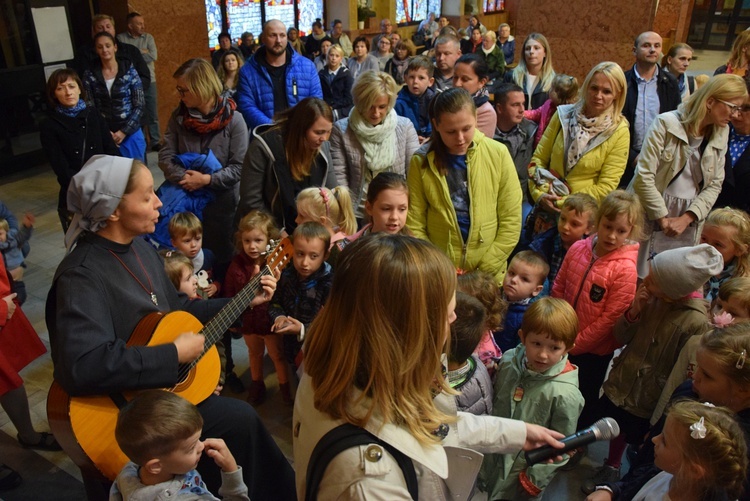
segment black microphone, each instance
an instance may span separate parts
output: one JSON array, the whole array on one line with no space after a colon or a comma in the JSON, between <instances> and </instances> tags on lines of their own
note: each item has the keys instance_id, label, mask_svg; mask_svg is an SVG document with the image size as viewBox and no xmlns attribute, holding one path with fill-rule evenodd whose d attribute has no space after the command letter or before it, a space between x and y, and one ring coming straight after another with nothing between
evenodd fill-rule
<instances>
[{"instance_id":1,"label":"black microphone","mask_svg":"<svg viewBox=\"0 0 750 501\"><path fill-rule=\"evenodd\" d=\"M566 445L562 448L557 448L550 445L545 445L541 447L525 452L525 457L528 465L531 465L548 460L564 453L589 444L599 440L610 440L620 435L620 429L618 424L613 418L605 417L594 423L591 427L578 431L574 434L566 437L559 441Z\"/></svg>"}]
</instances>

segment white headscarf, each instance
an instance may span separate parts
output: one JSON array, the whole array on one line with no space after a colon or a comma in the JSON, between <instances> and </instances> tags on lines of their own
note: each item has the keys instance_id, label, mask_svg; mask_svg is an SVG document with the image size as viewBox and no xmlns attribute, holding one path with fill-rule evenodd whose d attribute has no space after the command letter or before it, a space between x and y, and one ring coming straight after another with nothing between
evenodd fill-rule
<instances>
[{"instance_id":1,"label":"white headscarf","mask_svg":"<svg viewBox=\"0 0 750 501\"><path fill-rule=\"evenodd\" d=\"M75 214L65 237L66 248L69 252L81 233L85 230L95 232L105 227L109 216L117 209L126 188L134 160L127 158L104 155L95 155L88 160L77 174L72 178L68 190L67 198L68 210Z\"/></svg>"}]
</instances>

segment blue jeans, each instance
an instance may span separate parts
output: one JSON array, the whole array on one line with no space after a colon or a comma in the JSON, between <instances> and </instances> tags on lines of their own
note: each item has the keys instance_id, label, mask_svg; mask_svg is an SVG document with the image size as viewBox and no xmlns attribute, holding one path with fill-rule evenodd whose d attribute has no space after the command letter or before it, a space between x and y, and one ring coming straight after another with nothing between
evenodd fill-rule
<instances>
[{"instance_id":1,"label":"blue jeans","mask_svg":"<svg viewBox=\"0 0 750 501\"><path fill-rule=\"evenodd\" d=\"M160 142L160 129L158 119L157 92L156 82L152 81L147 89L145 89L145 123L147 131L149 137L149 141L152 146Z\"/></svg>"}]
</instances>

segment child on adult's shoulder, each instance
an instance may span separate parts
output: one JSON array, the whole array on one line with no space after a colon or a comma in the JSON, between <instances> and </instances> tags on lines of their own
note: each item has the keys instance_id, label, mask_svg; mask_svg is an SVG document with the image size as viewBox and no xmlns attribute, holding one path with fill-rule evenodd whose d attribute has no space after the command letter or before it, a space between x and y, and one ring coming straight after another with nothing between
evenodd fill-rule
<instances>
[{"instance_id":1,"label":"child on adult's shoulder","mask_svg":"<svg viewBox=\"0 0 750 501\"><path fill-rule=\"evenodd\" d=\"M22 224L16 229L11 227L7 220L0 218L0 250L5 261L6 269L13 280L13 288L19 305L23 305L27 296L25 285L23 278L25 265L23 247L26 243L30 239L35 221L35 216L27 211L22 220Z\"/></svg>"},{"instance_id":2,"label":"child on adult's shoulder","mask_svg":"<svg viewBox=\"0 0 750 501\"><path fill-rule=\"evenodd\" d=\"M192 260L196 273L205 270L209 276L209 285L205 288L198 290L202 297L207 298L216 296L220 289L220 283L213 278L213 267L216 259L211 251L202 247L203 229L201 221L191 212L176 213L170 220L168 228L172 246Z\"/></svg>"},{"instance_id":3,"label":"child on adult's shoulder","mask_svg":"<svg viewBox=\"0 0 750 501\"><path fill-rule=\"evenodd\" d=\"M492 382L484 364L473 354L483 334L486 321L486 313L484 307L480 301L468 294L457 291L456 296L456 319L451 325L451 347L448 358L448 381L452 389L461 392L456 397L457 409L477 415L487 415L492 413Z\"/></svg>"},{"instance_id":4,"label":"child on adult's shoulder","mask_svg":"<svg viewBox=\"0 0 750 501\"><path fill-rule=\"evenodd\" d=\"M434 64L427 57L418 56L411 59L406 70L404 87L399 91L395 106L395 111L399 115L410 119L417 133L420 144L429 139L432 131L432 127L428 112L430 102L437 92L433 87Z\"/></svg>"},{"instance_id":5,"label":"child on adult's shoulder","mask_svg":"<svg viewBox=\"0 0 750 501\"><path fill-rule=\"evenodd\" d=\"M538 145L552 117L555 113L559 105L571 104L577 101L579 87L577 79L573 76L562 74L557 74L552 80L549 94L549 98L541 107L531 110L524 111L524 117L537 123L538 127L534 139L534 148Z\"/></svg>"},{"instance_id":6,"label":"child on adult's shoulder","mask_svg":"<svg viewBox=\"0 0 750 501\"><path fill-rule=\"evenodd\" d=\"M728 280L721 285L718 295L709 315L711 319L711 324L707 324L707 328L711 326L721 328L741 323L750 322L750 277L736 277ZM650 421L652 425L656 424L662 416L675 389L687 379L692 379L698 366L697 354L701 342L699 337L690 337L682 348L676 361L666 381L658 402L652 414Z\"/></svg>"},{"instance_id":7,"label":"child on adult's shoulder","mask_svg":"<svg viewBox=\"0 0 750 501\"><path fill-rule=\"evenodd\" d=\"M748 464L746 439L742 429L735 416L728 408L686 400L675 403L670 409L662 433L653 438L655 456L654 467L626 481L596 486L596 490L587 497L585 501L640 500L710 500L737 499L742 493Z\"/></svg>"},{"instance_id":8,"label":"child on adult's shoulder","mask_svg":"<svg viewBox=\"0 0 750 501\"><path fill-rule=\"evenodd\" d=\"M709 327L706 321L707 305L700 291L707 280L723 268L723 262L720 253L710 245L702 244L698 246L674 249L659 253L650 262L649 273L639 287L630 309L617 321L614 330L615 338L626 347L613 359L613 366L603 386L604 395L599 402L600 417L611 416L620 424L621 434L609 442L609 454L598 474L582 487L586 493L593 492L603 476L608 480L618 478L623 453L627 445L638 446L649 429L650 419L664 388L664 383L673 367L683 346L691 338L699 338Z\"/></svg>"},{"instance_id":9,"label":"child on adult's shoulder","mask_svg":"<svg viewBox=\"0 0 750 501\"><path fill-rule=\"evenodd\" d=\"M323 306L330 291L332 280L331 266L325 261L330 247L330 234L327 228L318 222L305 222L298 226L291 235L294 248L293 265L283 271L279 280L277 290L269 309L269 314L273 324L271 330L277 334L283 334L284 352L288 363L293 364L295 368L301 367L302 357L301 348L307 329Z\"/></svg>"},{"instance_id":10,"label":"child on adult's shoulder","mask_svg":"<svg viewBox=\"0 0 750 501\"><path fill-rule=\"evenodd\" d=\"M701 243L706 243L716 248L722 255L724 262L724 268L707 282L703 292L708 301L714 301L718 293L719 288L723 282L733 277L750 276L750 216L743 211L731 208L720 208L712 211L708 216L702 230L701 237Z\"/></svg>"},{"instance_id":11,"label":"child on adult's shoulder","mask_svg":"<svg viewBox=\"0 0 750 501\"><path fill-rule=\"evenodd\" d=\"M357 232L357 223L349 190L344 186L337 186L333 190L323 187L319 188L313 187L302 190L297 197L297 213L296 224L311 221L319 222L327 228L331 236L330 251L327 261L334 267L338 256L348 242L344 243L345 239ZM337 245L340 241L342 245Z\"/></svg>"},{"instance_id":12,"label":"child on adult's shoulder","mask_svg":"<svg viewBox=\"0 0 750 501\"><path fill-rule=\"evenodd\" d=\"M531 250L541 253L548 262L550 269L542 295L548 295L565 256L570 247L576 242L587 237L596 230L596 217L598 209L598 202L591 195L583 193L576 193L567 197L561 209L558 219L557 225L534 237L529 247Z\"/></svg>"},{"instance_id":13,"label":"child on adult's shoulder","mask_svg":"<svg viewBox=\"0 0 750 501\"><path fill-rule=\"evenodd\" d=\"M566 301L552 298L542 298L531 305L524 316L520 332L521 344L505 353L501 360L495 380L493 415L508 418L518 419L550 428L567 435L574 433L584 401L578 387L578 368L568 360L568 353L574 345L579 326L575 311ZM513 455L490 454L485 456L479 486L489 494L489 499L533 499L540 497L559 467L566 463L542 463L528 466L523 454Z\"/></svg>"},{"instance_id":14,"label":"child on adult's shoulder","mask_svg":"<svg viewBox=\"0 0 750 501\"><path fill-rule=\"evenodd\" d=\"M520 252L513 257L504 278L502 288L503 296L508 302L508 308L506 313L502 330L494 333L494 338L501 350L505 352L517 346L520 341L518 334L524 314L533 300L542 292L546 278L549 273L549 266L543 255L534 251L528 250Z\"/></svg>"},{"instance_id":15,"label":"child on adult's shoulder","mask_svg":"<svg viewBox=\"0 0 750 501\"><path fill-rule=\"evenodd\" d=\"M219 500L206 487L197 469L202 453L211 458L221 470L222 484L218 494L225 500L249 500L247 487L244 483L241 469L222 439L208 438L201 442L203 419L197 408L184 398L164 390L148 390L139 394L125 405L119 412L115 434L118 445L130 460L124 467L113 483L110 493L110 501L169 499L192 499Z\"/></svg>"},{"instance_id":16,"label":"child on adult's shoulder","mask_svg":"<svg viewBox=\"0 0 750 501\"><path fill-rule=\"evenodd\" d=\"M493 276L479 269L469 273L458 274L458 290L472 296L480 301L485 308L486 320L482 336L474 353L485 366L490 376L494 375L497 363L501 359L502 353L493 336L493 331L500 329L507 309L507 303L502 299L499 287Z\"/></svg>"},{"instance_id":17,"label":"child on adult's shoulder","mask_svg":"<svg viewBox=\"0 0 750 501\"><path fill-rule=\"evenodd\" d=\"M252 380L251 386L248 390L247 400L255 406L265 401L266 391L263 374L263 360L265 351L267 350L276 370L281 395L285 404L293 404L288 376L288 367L284 357L282 336L272 333L269 315L269 304L265 302L259 303L264 298L255 298L243 312L239 331L243 336L249 352L249 364ZM279 239L279 232L271 215L255 209L243 217L238 224L235 244L237 252L226 273L223 293L224 297L234 297L255 277L259 274L265 263L265 255L271 240Z\"/></svg>"},{"instance_id":18,"label":"child on adult's shoulder","mask_svg":"<svg viewBox=\"0 0 750 501\"><path fill-rule=\"evenodd\" d=\"M597 233L573 244L567 253L553 285L551 296L564 299L572 305L578 315L579 329L575 347L571 351L571 361L579 367L580 388L586 402L581 418L580 427L590 426L595 420L599 392L612 354L620 345L613 333L614 325L630 306L635 296L637 279L636 264L643 218L643 210L637 195L621 190L616 190L605 197L600 206L597 216Z\"/></svg>"}]
</instances>

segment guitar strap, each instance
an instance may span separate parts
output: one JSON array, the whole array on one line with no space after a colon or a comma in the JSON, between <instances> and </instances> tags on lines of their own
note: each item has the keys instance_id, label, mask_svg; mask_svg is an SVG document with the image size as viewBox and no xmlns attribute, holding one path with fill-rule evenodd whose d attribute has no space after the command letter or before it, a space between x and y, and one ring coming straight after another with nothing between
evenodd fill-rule
<instances>
[{"instance_id":1,"label":"guitar strap","mask_svg":"<svg viewBox=\"0 0 750 501\"><path fill-rule=\"evenodd\" d=\"M128 402L125 398L122 393L110 393L109 396L110 398L117 407L118 409L122 409Z\"/></svg>"}]
</instances>

